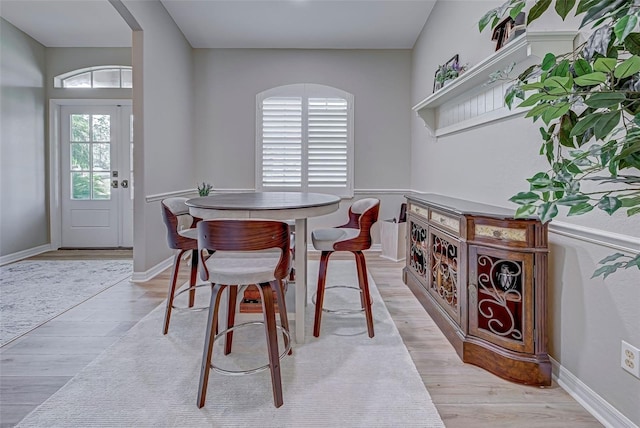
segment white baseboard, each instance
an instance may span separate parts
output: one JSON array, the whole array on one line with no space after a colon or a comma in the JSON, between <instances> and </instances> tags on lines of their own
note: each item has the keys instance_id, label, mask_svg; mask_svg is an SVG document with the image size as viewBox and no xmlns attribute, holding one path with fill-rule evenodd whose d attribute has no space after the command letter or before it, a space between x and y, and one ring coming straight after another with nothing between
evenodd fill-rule
<instances>
[{"instance_id":1,"label":"white baseboard","mask_svg":"<svg viewBox=\"0 0 640 428\"><path fill-rule=\"evenodd\" d=\"M553 378L560 386L600 422L606 427L617 428L638 428L638 426L621 413L568 370L563 367L554 359L550 358L552 365Z\"/></svg>"},{"instance_id":2,"label":"white baseboard","mask_svg":"<svg viewBox=\"0 0 640 428\"><path fill-rule=\"evenodd\" d=\"M53 250L51 244L46 244L37 247L21 251L15 253L0 257L0 266L15 262L30 257L34 256Z\"/></svg>"},{"instance_id":3,"label":"white baseboard","mask_svg":"<svg viewBox=\"0 0 640 428\"><path fill-rule=\"evenodd\" d=\"M152 279L166 269L173 265L173 255L157 264L150 269L146 271L142 272L134 272L131 277L130 281L136 283L141 283L146 282Z\"/></svg>"}]
</instances>

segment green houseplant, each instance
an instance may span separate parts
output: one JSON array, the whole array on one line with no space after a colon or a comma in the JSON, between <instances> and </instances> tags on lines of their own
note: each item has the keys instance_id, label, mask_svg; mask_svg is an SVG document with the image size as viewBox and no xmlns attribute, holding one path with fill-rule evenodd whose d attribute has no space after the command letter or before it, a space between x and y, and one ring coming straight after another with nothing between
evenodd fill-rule
<instances>
[{"instance_id":1,"label":"green houseplant","mask_svg":"<svg viewBox=\"0 0 640 428\"><path fill-rule=\"evenodd\" d=\"M480 31L489 26L493 29L507 14L513 18L527 8L527 26L552 8L564 20L571 12L582 19L580 27L591 31L587 41L572 52L562 55L546 54L541 63L530 67L515 78L505 95L505 101L510 108L518 98L520 107L531 107L525 117L543 121L540 130L542 141L540 153L549 162L549 170L535 173L529 180L529 190L518 193L509 200L520 205L515 215L522 217L537 214L544 223L559 215L559 207L566 207L568 216L585 214L597 208L610 214L625 209L627 217L640 214L640 2L633 0L538 0L531 2L524 0L508 0L503 5L487 12L478 23ZM621 268L640 268L640 255L632 256L616 253L600 261L602 265L592 275L605 277ZM500 70L493 78L503 78L506 73Z\"/></svg>"},{"instance_id":2,"label":"green houseplant","mask_svg":"<svg viewBox=\"0 0 640 428\"><path fill-rule=\"evenodd\" d=\"M456 79L458 77L466 70L467 65L462 65L457 61L452 61L454 62L440 66L435 76L435 81L439 84L439 88L445 86L445 82Z\"/></svg>"},{"instance_id":3,"label":"green houseplant","mask_svg":"<svg viewBox=\"0 0 640 428\"><path fill-rule=\"evenodd\" d=\"M213 190L213 186L211 184L204 182L201 183L203 184L198 184L197 188L198 190L199 196L208 196L211 190Z\"/></svg>"}]
</instances>

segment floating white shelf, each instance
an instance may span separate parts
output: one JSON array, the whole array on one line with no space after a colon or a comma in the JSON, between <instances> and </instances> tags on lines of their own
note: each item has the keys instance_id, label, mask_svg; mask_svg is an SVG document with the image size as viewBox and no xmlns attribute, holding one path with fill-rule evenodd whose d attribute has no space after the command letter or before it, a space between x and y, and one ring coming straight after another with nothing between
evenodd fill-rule
<instances>
[{"instance_id":1,"label":"floating white shelf","mask_svg":"<svg viewBox=\"0 0 640 428\"><path fill-rule=\"evenodd\" d=\"M514 40L481 62L468 69L465 73L443 88L429 96L413 107L433 135L440 136L519 113L518 110L509 110L504 104L504 91L507 85L499 81L487 86L490 73L507 68L512 63L517 64L514 73L536 62L539 63L547 52L559 54L573 51L573 43L577 31L532 32L528 31Z\"/></svg>"}]
</instances>

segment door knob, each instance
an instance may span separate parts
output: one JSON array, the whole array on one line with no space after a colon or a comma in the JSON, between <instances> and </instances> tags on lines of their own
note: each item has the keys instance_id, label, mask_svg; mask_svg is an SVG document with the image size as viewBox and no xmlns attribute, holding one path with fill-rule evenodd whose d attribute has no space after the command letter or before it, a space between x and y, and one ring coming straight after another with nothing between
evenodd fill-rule
<instances>
[{"instance_id":1,"label":"door knob","mask_svg":"<svg viewBox=\"0 0 640 428\"><path fill-rule=\"evenodd\" d=\"M128 189L128 180L122 180L121 183L121 187L126 189L127 187Z\"/></svg>"}]
</instances>

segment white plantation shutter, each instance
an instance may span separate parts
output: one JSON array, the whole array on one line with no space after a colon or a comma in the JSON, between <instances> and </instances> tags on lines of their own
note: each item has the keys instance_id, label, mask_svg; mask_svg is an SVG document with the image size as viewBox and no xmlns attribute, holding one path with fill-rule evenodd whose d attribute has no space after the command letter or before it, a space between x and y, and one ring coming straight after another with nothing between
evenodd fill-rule
<instances>
[{"instance_id":1,"label":"white plantation shutter","mask_svg":"<svg viewBox=\"0 0 640 428\"><path fill-rule=\"evenodd\" d=\"M343 188L347 187L348 157L348 109L347 100L342 98L308 98L308 188L330 187Z\"/></svg>"},{"instance_id":2,"label":"white plantation shutter","mask_svg":"<svg viewBox=\"0 0 640 428\"><path fill-rule=\"evenodd\" d=\"M329 86L306 84L298 84L274 88L257 95L256 178L256 189L264 191L274 190L306 191L328 193L349 197L353 196L353 95Z\"/></svg>"},{"instance_id":3,"label":"white plantation shutter","mask_svg":"<svg viewBox=\"0 0 640 428\"><path fill-rule=\"evenodd\" d=\"M302 99L298 97L271 97L264 100L262 106L262 184L263 188L276 187L289 187L299 189L302 183Z\"/></svg>"}]
</instances>

